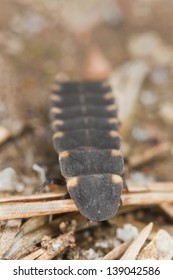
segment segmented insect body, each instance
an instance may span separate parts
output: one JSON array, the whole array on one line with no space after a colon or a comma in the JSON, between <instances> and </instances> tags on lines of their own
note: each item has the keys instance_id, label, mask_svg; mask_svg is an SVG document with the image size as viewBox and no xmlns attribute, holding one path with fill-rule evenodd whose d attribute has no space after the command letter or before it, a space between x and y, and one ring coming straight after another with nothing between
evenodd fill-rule
<instances>
[{"instance_id":1,"label":"segmented insect body","mask_svg":"<svg viewBox=\"0 0 173 280\"><path fill-rule=\"evenodd\" d=\"M103 82L93 81L95 82L65 82L57 84L51 94L51 112L52 126L54 131L53 140L55 149L59 156L60 167L62 174L67 179L67 188L70 195L82 215L86 216L88 219L93 220L101 221L109 219L114 216L119 206L121 193L123 184L121 176L123 172L123 158L120 149L120 137L118 131L117 111L113 96L110 87L103 84Z\"/></svg>"}]
</instances>

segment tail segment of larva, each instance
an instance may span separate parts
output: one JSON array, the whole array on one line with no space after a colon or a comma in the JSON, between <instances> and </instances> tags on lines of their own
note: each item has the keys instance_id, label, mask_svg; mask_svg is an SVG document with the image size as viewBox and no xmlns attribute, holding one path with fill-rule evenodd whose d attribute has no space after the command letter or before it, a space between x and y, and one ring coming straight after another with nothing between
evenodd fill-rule
<instances>
[{"instance_id":1,"label":"tail segment of larva","mask_svg":"<svg viewBox=\"0 0 173 280\"><path fill-rule=\"evenodd\" d=\"M78 208L81 214L91 220L101 221L109 219L114 216L119 207L121 194L123 185L121 176L123 172L123 158L120 149L120 136L118 132L117 108L109 86L105 86L103 82L98 81L94 82L67 82L55 84L50 97L51 101L51 107L50 111L51 115L52 125L54 132L53 139L55 150L58 152L61 171L67 182L67 188L71 197Z\"/></svg>"}]
</instances>

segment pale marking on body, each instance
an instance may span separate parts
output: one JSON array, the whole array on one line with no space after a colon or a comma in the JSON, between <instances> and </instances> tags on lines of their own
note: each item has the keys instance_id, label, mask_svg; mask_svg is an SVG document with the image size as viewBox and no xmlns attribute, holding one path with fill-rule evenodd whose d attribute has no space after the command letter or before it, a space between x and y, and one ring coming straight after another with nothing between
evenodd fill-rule
<instances>
[{"instance_id":1,"label":"pale marking on body","mask_svg":"<svg viewBox=\"0 0 173 280\"><path fill-rule=\"evenodd\" d=\"M120 151L121 150L111 150L111 156L115 157L120 156L122 155Z\"/></svg>"},{"instance_id":2,"label":"pale marking on body","mask_svg":"<svg viewBox=\"0 0 173 280\"><path fill-rule=\"evenodd\" d=\"M50 109L51 113L61 114L63 111L63 110L57 107L53 107Z\"/></svg>"},{"instance_id":3,"label":"pale marking on body","mask_svg":"<svg viewBox=\"0 0 173 280\"><path fill-rule=\"evenodd\" d=\"M65 74L63 73L59 73L55 75L55 79L58 83L62 83L67 82L69 81L69 77Z\"/></svg>"},{"instance_id":4,"label":"pale marking on body","mask_svg":"<svg viewBox=\"0 0 173 280\"><path fill-rule=\"evenodd\" d=\"M63 87L59 84L53 83L51 86L51 90L58 91L60 91L62 88Z\"/></svg>"},{"instance_id":5,"label":"pale marking on body","mask_svg":"<svg viewBox=\"0 0 173 280\"><path fill-rule=\"evenodd\" d=\"M114 111L118 108L117 107L115 104L113 105L106 106L106 110L109 111Z\"/></svg>"},{"instance_id":6,"label":"pale marking on body","mask_svg":"<svg viewBox=\"0 0 173 280\"><path fill-rule=\"evenodd\" d=\"M118 119L116 118L109 118L108 121L109 124L113 124L113 123L117 124L118 123Z\"/></svg>"},{"instance_id":7,"label":"pale marking on body","mask_svg":"<svg viewBox=\"0 0 173 280\"><path fill-rule=\"evenodd\" d=\"M54 101L58 101L58 102L62 100L62 99L59 95L55 94L51 94L50 96L50 100Z\"/></svg>"},{"instance_id":8,"label":"pale marking on body","mask_svg":"<svg viewBox=\"0 0 173 280\"><path fill-rule=\"evenodd\" d=\"M68 179L67 184L67 188L71 188L79 186L78 185L78 179L79 181L78 177L75 177Z\"/></svg>"},{"instance_id":9,"label":"pale marking on body","mask_svg":"<svg viewBox=\"0 0 173 280\"><path fill-rule=\"evenodd\" d=\"M64 151L60 153L59 156L59 160L66 158L70 157L69 156L69 152L68 151Z\"/></svg>"},{"instance_id":10,"label":"pale marking on body","mask_svg":"<svg viewBox=\"0 0 173 280\"><path fill-rule=\"evenodd\" d=\"M115 184L119 183L117 184L123 184L122 178L118 175L114 175L113 173L112 178L112 182Z\"/></svg>"},{"instance_id":11,"label":"pale marking on body","mask_svg":"<svg viewBox=\"0 0 173 280\"><path fill-rule=\"evenodd\" d=\"M112 99L113 97L112 93L106 93L103 98L106 100Z\"/></svg>"},{"instance_id":12,"label":"pale marking on body","mask_svg":"<svg viewBox=\"0 0 173 280\"><path fill-rule=\"evenodd\" d=\"M110 136L114 138L117 137L119 137L119 133L117 131L111 130L109 133Z\"/></svg>"},{"instance_id":13,"label":"pale marking on body","mask_svg":"<svg viewBox=\"0 0 173 280\"><path fill-rule=\"evenodd\" d=\"M63 125L64 123L64 121L59 119L56 120L55 119L52 123L52 126L55 127L57 125Z\"/></svg>"},{"instance_id":14,"label":"pale marking on body","mask_svg":"<svg viewBox=\"0 0 173 280\"><path fill-rule=\"evenodd\" d=\"M55 139L58 138L62 138L64 135L64 133L59 131L60 132L55 132L53 135L54 140Z\"/></svg>"},{"instance_id":15,"label":"pale marking on body","mask_svg":"<svg viewBox=\"0 0 173 280\"><path fill-rule=\"evenodd\" d=\"M109 85L108 80L107 82L106 80L102 82L102 86L105 87L109 87Z\"/></svg>"}]
</instances>

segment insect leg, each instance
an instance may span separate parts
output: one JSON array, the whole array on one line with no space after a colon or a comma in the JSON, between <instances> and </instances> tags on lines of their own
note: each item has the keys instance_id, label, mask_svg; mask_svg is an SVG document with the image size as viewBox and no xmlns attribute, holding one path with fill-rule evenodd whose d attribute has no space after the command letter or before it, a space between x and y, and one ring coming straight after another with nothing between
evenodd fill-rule
<instances>
[{"instance_id":1,"label":"insect leg","mask_svg":"<svg viewBox=\"0 0 173 280\"><path fill-rule=\"evenodd\" d=\"M39 187L37 191L38 193L41 192L50 184L60 185L64 186L65 185L65 181L63 179L57 178L47 178L46 181L43 182Z\"/></svg>"}]
</instances>

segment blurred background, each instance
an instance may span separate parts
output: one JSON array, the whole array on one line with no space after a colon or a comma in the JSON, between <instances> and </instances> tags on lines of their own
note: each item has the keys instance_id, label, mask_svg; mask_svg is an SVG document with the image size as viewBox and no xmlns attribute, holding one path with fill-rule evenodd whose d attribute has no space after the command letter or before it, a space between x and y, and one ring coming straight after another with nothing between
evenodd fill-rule
<instances>
[{"instance_id":1,"label":"blurred background","mask_svg":"<svg viewBox=\"0 0 173 280\"><path fill-rule=\"evenodd\" d=\"M85 1L75 0L66 1L60 0L1 0L0 5L0 141L0 167L3 180L11 177L18 181L18 190L29 194L33 191L31 187L35 188L42 182L44 175L33 169L33 164L37 164L56 178L57 164L52 164L52 160L57 160L51 138L52 134L49 121L49 98L50 86L54 79L55 74L60 78L65 76L71 79L97 79L108 78L115 92L125 97L120 102L120 118L122 125L122 147L124 154L131 158L138 156L157 145L166 143L166 148L158 152L159 157L144 165L132 169L129 175L129 180L140 182L145 181L169 181L173 179L172 166L173 162L170 144L173 136L173 100L172 96L173 82L173 22L172 18L173 0L89 0ZM10 186L10 182L1 184L1 191L4 185ZM10 191L16 190L16 184L11 187ZM12 167L6 174L4 168Z\"/></svg>"}]
</instances>

